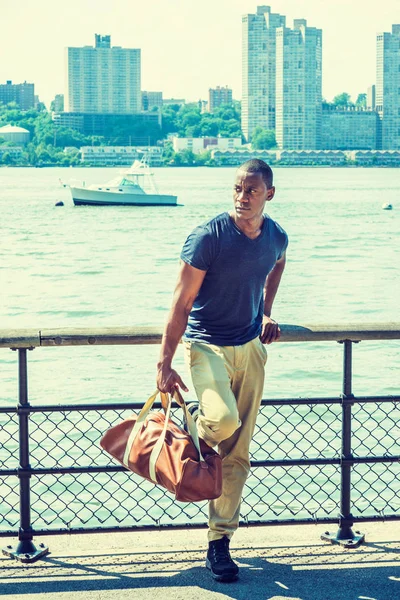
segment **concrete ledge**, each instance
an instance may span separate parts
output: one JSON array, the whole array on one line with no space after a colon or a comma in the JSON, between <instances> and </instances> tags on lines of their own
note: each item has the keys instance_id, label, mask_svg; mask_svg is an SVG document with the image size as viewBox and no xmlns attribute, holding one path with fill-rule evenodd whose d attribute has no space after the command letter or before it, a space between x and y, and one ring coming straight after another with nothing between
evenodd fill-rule
<instances>
[{"instance_id":1,"label":"concrete ledge","mask_svg":"<svg viewBox=\"0 0 400 600\"><path fill-rule=\"evenodd\" d=\"M241 567L241 577L236 583L222 584L214 581L203 565L207 543L205 530L83 535L45 537L36 539L36 543L44 542L49 545L51 553L37 563L25 565L4 556L0 558L0 596L17 600L141 600L197 600L231 598L237 600L393 600L400 597L400 522L386 523L365 523L360 528L366 535L366 543L358 548L349 550L319 540L324 530L320 525L244 528L240 529L232 540L232 555ZM2 546L16 541L2 540Z\"/></svg>"}]
</instances>

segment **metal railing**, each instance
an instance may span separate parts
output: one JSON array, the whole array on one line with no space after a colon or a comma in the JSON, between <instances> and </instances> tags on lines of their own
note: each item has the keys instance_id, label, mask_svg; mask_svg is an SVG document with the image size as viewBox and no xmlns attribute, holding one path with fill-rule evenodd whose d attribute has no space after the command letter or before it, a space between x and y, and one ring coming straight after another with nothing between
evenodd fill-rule
<instances>
[{"instance_id":1,"label":"metal railing","mask_svg":"<svg viewBox=\"0 0 400 600\"><path fill-rule=\"evenodd\" d=\"M0 513L2 520L0 536L18 535L18 545L5 547L2 552L23 562L33 562L48 552L46 544L34 545L32 536L140 529L203 527L207 521L206 504L179 504L165 491L115 465L99 446L100 437L107 428L141 407L140 403L57 405L34 406L29 403L27 357L28 351L36 347L98 345L160 344L161 332L146 328L93 329L73 329L41 331L25 330L0 332L0 348L11 348L18 352L19 399L17 407L0 406ZM339 523L338 532L325 532L321 538L353 548L363 541L364 535L352 530L354 522L400 519L400 479L398 471L400 456L400 395L355 397L352 388L352 344L365 340L400 340L400 324L378 324L365 326L304 326L282 325L281 342L335 341L343 344L343 391L336 397L263 399L251 449L251 470L243 496L241 523L249 525L303 523ZM19 497L19 515L16 509Z\"/></svg>"}]
</instances>

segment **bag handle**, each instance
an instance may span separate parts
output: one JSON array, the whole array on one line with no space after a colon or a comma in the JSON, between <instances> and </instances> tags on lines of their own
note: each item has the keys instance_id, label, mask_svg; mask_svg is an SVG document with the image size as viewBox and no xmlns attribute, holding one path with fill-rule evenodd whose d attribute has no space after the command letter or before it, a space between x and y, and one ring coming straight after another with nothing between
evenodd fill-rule
<instances>
[{"instance_id":1,"label":"bag handle","mask_svg":"<svg viewBox=\"0 0 400 600\"><path fill-rule=\"evenodd\" d=\"M169 400L168 399L168 394L163 392L160 392L160 398L161 404L165 414L167 413Z\"/></svg>"},{"instance_id":2,"label":"bag handle","mask_svg":"<svg viewBox=\"0 0 400 600\"><path fill-rule=\"evenodd\" d=\"M125 449L123 460L123 464L128 468L128 460L131 448L137 435L143 424L154 403L159 392L160 391L156 390L145 403L138 416L135 424L129 436Z\"/></svg>"},{"instance_id":3,"label":"bag handle","mask_svg":"<svg viewBox=\"0 0 400 600\"><path fill-rule=\"evenodd\" d=\"M151 479L157 484L156 473L156 464L162 449L165 440L171 408L172 402L172 397L167 394L167 400L168 402L167 409L165 412L165 419L163 428L162 432L153 448L149 458L149 474Z\"/></svg>"},{"instance_id":4,"label":"bag handle","mask_svg":"<svg viewBox=\"0 0 400 600\"><path fill-rule=\"evenodd\" d=\"M173 396L176 401L183 411L185 420L187 425L189 434L198 452L200 462L206 462L203 456L200 448L200 444L197 427L195 422L191 414L187 408L186 402L177 388L174 391Z\"/></svg>"},{"instance_id":5,"label":"bag handle","mask_svg":"<svg viewBox=\"0 0 400 600\"><path fill-rule=\"evenodd\" d=\"M178 405L182 408L187 425L189 434L196 448L199 455L199 460L206 465L206 463L201 451L197 428L193 418L189 411L183 398L178 389L175 389L172 395L167 394L168 403L163 430L152 450L149 460L149 474L151 479L157 484L156 473L156 465L164 443L168 426L168 421L170 417L172 402L172 396L177 401Z\"/></svg>"},{"instance_id":6,"label":"bag handle","mask_svg":"<svg viewBox=\"0 0 400 600\"><path fill-rule=\"evenodd\" d=\"M165 412L165 420L163 430L151 453L149 461L149 475L153 482L157 483L155 467L164 443L168 426L170 416L172 401L172 396L163 393L156 390L146 402L139 414L135 424L129 436L125 449L123 460L123 464L128 468L128 461L131 448L135 440L159 393L161 394L162 401ZM173 395L178 404L182 409L184 413L184 417L188 427L189 434L198 452L200 461L206 463L201 451L197 428L193 418L188 410L185 402L179 391L175 390ZM166 400L166 411L164 404Z\"/></svg>"}]
</instances>

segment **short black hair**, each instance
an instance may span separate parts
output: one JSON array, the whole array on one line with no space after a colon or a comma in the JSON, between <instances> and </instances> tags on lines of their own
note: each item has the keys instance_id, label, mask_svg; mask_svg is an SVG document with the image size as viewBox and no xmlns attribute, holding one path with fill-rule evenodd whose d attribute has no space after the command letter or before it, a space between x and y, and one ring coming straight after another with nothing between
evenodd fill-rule
<instances>
[{"instance_id":1,"label":"short black hair","mask_svg":"<svg viewBox=\"0 0 400 600\"><path fill-rule=\"evenodd\" d=\"M258 159L250 159L238 167L238 169L249 173L260 173L268 189L273 187L273 173L271 167L267 163L262 160Z\"/></svg>"}]
</instances>

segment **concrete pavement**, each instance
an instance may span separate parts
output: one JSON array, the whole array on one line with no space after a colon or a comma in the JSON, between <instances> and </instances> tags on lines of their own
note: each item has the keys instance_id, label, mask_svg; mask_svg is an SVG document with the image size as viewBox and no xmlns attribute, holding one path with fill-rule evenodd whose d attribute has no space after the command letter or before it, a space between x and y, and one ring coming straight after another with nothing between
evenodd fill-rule
<instances>
[{"instance_id":1,"label":"concrete pavement","mask_svg":"<svg viewBox=\"0 0 400 600\"><path fill-rule=\"evenodd\" d=\"M231 542L232 555L241 567L240 580L226 584L215 582L204 567L206 530L144 532L106 534L51 536L35 539L36 546L42 541L49 545L51 553L36 563L25 565L4 556L0 557L0 595L9 600L210 600L227 598L239 600L400 600L400 522L368 523L355 527L366 533L366 542L358 548L349 550L320 541L320 535L326 527L319 525L259 527L240 528ZM15 540L1 539L0 543L2 548Z\"/></svg>"}]
</instances>

